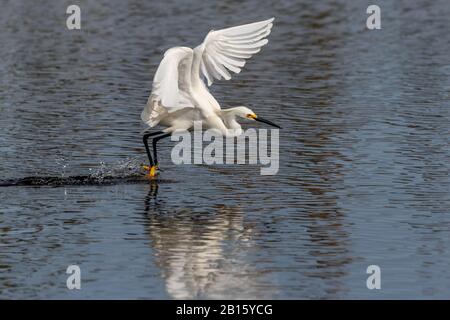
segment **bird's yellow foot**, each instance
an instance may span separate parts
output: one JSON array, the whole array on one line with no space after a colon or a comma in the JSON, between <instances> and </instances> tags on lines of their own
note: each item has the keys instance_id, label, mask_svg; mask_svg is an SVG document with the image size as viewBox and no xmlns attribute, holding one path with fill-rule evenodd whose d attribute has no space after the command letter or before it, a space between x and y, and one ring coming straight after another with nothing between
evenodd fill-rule
<instances>
[{"instance_id":1,"label":"bird's yellow foot","mask_svg":"<svg viewBox=\"0 0 450 320\"><path fill-rule=\"evenodd\" d=\"M158 167L156 166L149 166L143 165L142 167L143 169L148 171L148 177L152 177L152 178L156 176L157 175Z\"/></svg>"}]
</instances>

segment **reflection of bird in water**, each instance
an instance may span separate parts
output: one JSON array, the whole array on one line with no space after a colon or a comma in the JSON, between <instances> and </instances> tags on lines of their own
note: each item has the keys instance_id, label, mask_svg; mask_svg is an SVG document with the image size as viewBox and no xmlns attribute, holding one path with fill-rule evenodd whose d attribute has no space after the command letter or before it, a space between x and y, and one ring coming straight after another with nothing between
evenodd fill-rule
<instances>
[{"instance_id":1,"label":"reflection of bird in water","mask_svg":"<svg viewBox=\"0 0 450 320\"><path fill-rule=\"evenodd\" d=\"M202 44L193 49L186 47L174 47L166 51L154 77L152 91L146 106L141 115L142 120L151 128L159 124L164 126L164 130L144 134L143 140L149 160L151 166L144 166L149 172L150 177L155 177L158 164L156 145L159 140L169 136L176 130L190 130L194 125L194 121L201 121L204 128L214 128L226 137L240 135L242 131L237 119L241 118L263 122L279 128L279 126L258 116L249 108L242 106L222 110L219 104L208 90L202 78L210 85L217 79L232 79L229 71L239 73L247 60L260 51L268 41L266 37L270 34L274 18L267 20L253 23L209 32ZM151 155L148 143L150 137L152 138L153 156Z\"/></svg>"},{"instance_id":2,"label":"reflection of bird in water","mask_svg":"<svg viewBox=\"0 0 450 320\"><path fill-rule=\"evenodd\" d=\"M244 223L244 215L238 206L230 207L223 205L217 205L209 212L195 212L190 208L168 208L162 199L157 199L157 184L154 183L146 200L146 211L149 219L148 232L157 260L158 267L162 269L162 275L165 281L167 293L176 299L210 298L214 299L225 298L270 298L272 292L266 288L262 291L261 286L267 286L269 281L263 281L262 276L251 264L249 256L256 249L252 240L254 229L248 224Z\"/></svg>"}]
</instances>

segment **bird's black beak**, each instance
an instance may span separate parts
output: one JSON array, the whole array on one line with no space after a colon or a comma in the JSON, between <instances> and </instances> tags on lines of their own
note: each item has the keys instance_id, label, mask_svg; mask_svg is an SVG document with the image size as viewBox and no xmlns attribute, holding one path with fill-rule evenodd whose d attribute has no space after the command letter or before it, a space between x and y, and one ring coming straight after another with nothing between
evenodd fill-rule
<instances>
[{"instance_id":1,"label":"bird's black beak","mask_svg":"<svg viewBox=\"0 0 450 320\"><path fill-rule=\"evenodd\" d=\"M272 126L277 128L280 129L282 128L278 125L270 121L265 119L258 116L259 117L254 117L253 119L260 122L265 123Z\"/></svg>"}]
</instances>

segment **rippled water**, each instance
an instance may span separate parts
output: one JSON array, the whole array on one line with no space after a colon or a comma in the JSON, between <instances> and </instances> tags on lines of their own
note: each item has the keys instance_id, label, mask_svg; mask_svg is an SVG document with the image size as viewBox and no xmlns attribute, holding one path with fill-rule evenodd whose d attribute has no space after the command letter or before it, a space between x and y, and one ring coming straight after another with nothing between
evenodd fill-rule
<instances>
[{"instance_id":1,"label":"rippled water","mask_svg":"<svg viewBox=\"0 0 450 320\"><path fill-rule=\"evenodd\" d=\"M450 298L450 180L449 176L450 10L449 1L378 1L382 14L382 30L370 31L365 28L367 1L207 1L81 1L82 31L68 31L65 25L67 1L3 1L0 15L0 176L2 181L33 177L110 177L114 183L86 185L62 183L58 186L13 186L0 188L0 298ZM140 113L150 92L151 80L164 50L175 45L197 46L209 30L273 17L277 17L269 43L232 81L216 83L211 89L223 107L244 104L284 127L280 132L280 170L277 176L260 176L258 166L234 165L175 165L170 162L171 141L160 143L162 173L159 182L136 181L132 176L146 157L141 141ZM71 291L66 288L66 268L73 263L81 267L83 289ZM382 268L382 290L366 289L366 267L373 264Z\"/></svg>"}]
</instances>

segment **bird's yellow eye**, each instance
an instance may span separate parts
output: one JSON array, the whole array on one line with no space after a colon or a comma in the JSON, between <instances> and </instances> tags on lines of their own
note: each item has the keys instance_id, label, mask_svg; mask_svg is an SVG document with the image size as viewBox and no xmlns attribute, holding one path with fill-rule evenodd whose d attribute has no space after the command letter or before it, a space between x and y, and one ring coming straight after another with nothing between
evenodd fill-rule
<instances>
[{"instance_id":1,"label":"bird's yellow eye","mask_svg":"<svg viewBox=\"0 0 450 320\"><path fill-rule=\"evenodd\" d=\"M246 117L252 119L256 119L257 117L257 115L255 114L247 114Z\"/></svg>"}]
</instances>

